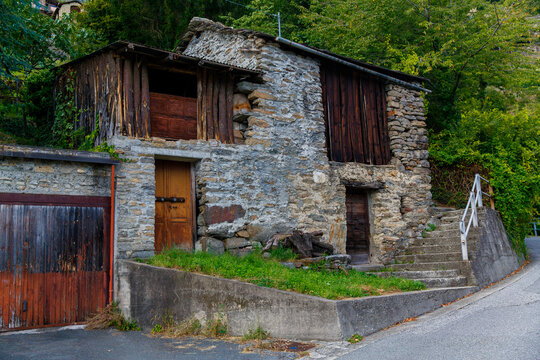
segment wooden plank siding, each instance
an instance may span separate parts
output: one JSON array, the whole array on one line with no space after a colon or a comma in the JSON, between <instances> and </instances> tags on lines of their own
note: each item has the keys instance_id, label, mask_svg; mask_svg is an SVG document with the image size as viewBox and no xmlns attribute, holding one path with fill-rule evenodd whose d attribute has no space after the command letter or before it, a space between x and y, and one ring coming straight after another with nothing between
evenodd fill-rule
<instances>
[{"instance_id":1,"label":"wooden plank siding","mask_svg":"<svg viewBox=\"0 0 540 360\"><path fill-rule=\"evenodd\" d=\"M329 160L340 162L357 162L378 165L388 164L391 157L387 125L386 102L385 83L377 79L333 63L322 63L321 68L321 81L323 89L323 100L326 128L326 137Z\"/></svg>"},{"instance_id":2,"label":"wooden plank siding","mask_svg":"<svg viewBox=\"0 0 540 360\"><path fill-rule=\"evenodd\" d=\"M99 120L99 132L96 139L96 145L117 134L143 138L150 138L150 109L148 68L142 58L135 56L127 58L120 57L112 52L107 52L69 66L59 75L55 91L57 95L61 93L65 96L67 92L66 88L71 81L74 87L73 95L76 107L80 110L79 121L73 125L75 129L84 129L86 134L91 133L96 127L96 120Z\"/></svg>"},{"instance_id":3,"label":"wooden plank siding","mask_svg":"<svg viewBox=\"0 0 540 360\"><path fill-rule=\"evenodd\" d=\"M233 124L233 100L234 78L233 74L226 72L214 71L203 68L199 68L197 74L197 135L199 139L209 140L212 139L219 140L224 143L234 143Z\"/></svg>"},{"instance_id":4,"label":"wooden plank siding","mask_svg":"<svg viewBox=\"0 0 540 360\"><path fill-rule=\"evenodd\" d=\"M110 198L102 197L82 197L37 195L34 202L31 196L16 194L0 194L0 330L67 324L82 321L108 303L109 259L110 234L108 224L110 217Z\"/></svg>"},{"instance_id":5,"label":"wooden plank siding","mask_svg":"<svg viewBox=\"0 0 540 360\"><path fill-rule=\"evenodd\" d=\"M83 128L86 134L90 134L96 127L96 121L98 120L99 131L95 145L100 143L117 134L141 138L150 138L154 133L151 128L152 104L150 89L149 65L153 64L152 60L140 55L117 54L112 50L65 67L57 79L56 94L66 94L66 88L72 81L74 88L74 98L76 107L81 111L78 123L73 124L75 129ZM197 138L208 140L214 139L226 143L234 143L233 124L233 99L235 74L229 71L217 70L199 67L188 69L197 73ZM167 138L174 138L174 136L155 135Z\"/></svg>"}]
</instances>

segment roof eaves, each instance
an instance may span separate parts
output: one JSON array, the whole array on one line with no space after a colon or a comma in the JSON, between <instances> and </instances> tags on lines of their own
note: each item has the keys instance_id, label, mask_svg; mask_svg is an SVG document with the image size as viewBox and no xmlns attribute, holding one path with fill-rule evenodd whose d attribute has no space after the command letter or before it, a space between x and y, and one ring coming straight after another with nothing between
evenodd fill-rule
<instances>
[{"instance_id":1,"label":"roof eaves","mask_svg":"<svg viewBox=\"0 0 540 360\"><path fill-rule=\"evenodd\" d=\"M64 68L75 64L108 51L112 51L138 54L145 55L163 60L212 68L220 70L226 70L236 72L242 74L254 76L259 76L263 73L261 71L248 69L232 65L181 54L148 46L120 40L112 43L89 54L56 67L59 68Z\"/></svg>"}]
</instances>

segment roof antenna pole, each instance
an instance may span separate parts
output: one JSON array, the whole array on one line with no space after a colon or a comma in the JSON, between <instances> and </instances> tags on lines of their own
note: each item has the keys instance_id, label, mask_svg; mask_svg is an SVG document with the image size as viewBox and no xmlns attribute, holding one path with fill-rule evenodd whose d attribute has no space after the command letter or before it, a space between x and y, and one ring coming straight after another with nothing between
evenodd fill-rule
<instances>
[{"instance_id":1,"label":"roof antenna pole","mask_svg":"<svg viewBox=\"0 0 540 360\"><path fill-rule=\"evenodd\" d=\"M280 16L280 12L277 12L278 26L278 35L281 39L281 25Z\"/></svg>"}]
</instances>

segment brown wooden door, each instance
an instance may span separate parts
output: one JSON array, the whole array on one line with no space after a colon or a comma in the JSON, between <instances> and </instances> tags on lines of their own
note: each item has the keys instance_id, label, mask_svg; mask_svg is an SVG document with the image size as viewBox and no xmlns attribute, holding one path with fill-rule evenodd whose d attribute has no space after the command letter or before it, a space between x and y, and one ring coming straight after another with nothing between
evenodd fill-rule
<instances>
[{"instance_id":1,"label":"brown wooden door","mask_svg":"<svg viewBox=\"0 0 540 360\"><path fill-rule=\"evenodd\" d=\"M0 330L27 328L67 324L85 321L87 317L106 305L108 300L109 211L111 198L75 197L36 195L0 194Z\"/></svg>"},{"instance_id":2,"label":"brown wooden door","mask_svg":"<svg viewBox=\"0 0 540 360\"><path fill-rule=\"evenodd\" d=\"M173 247L173 246L188 250L192 250L193 224L192 188L191 171L191 163L156 160L156 209L155 232L155 251L159 252L164 249Z\"/></svg>"},{"instance_id":3,"label":"brown wooden door","mask_svg":"<svg viewBox=\"0 0 540 360\"><path fill-rule=\"evenodd\" d=\"M150 92L151 116L151 136L175 140L182 139L188 140L191 139L197 139L197 99L179 96Z\"/></svg>"},{"instance_id":4,"label":"brown wooden door","mask_svg":"<svg viewBox=\"0 0 540 360\"><path fill-rule=\"evenodd\" d=\"M368 254L369 250L369 213L367 192L351 190L347 189L346 197L347 219L347 239L346 248L347 254L353 255L362 254Z\"/></svg>"}]
</instances>

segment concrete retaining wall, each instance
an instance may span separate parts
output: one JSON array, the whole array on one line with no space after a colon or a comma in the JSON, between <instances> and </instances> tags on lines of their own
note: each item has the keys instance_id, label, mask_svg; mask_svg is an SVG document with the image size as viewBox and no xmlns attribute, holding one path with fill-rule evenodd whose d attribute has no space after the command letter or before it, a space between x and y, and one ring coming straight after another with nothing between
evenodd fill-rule
<instances>
[{"instance_id":1,"label":"concrete retaining wall","mask_svg":"<svg viewBox=\"0 0 540 360\"><path fill-rule=\"evenodd\" d=\"M135 319L144 327L151 327L165 314L171 314L179 321L195 317L203 320L221 313L226 317L230 333L234 335L243 335L250 329L259 325L274 337L307 340L343 340L354 334L367 335L408 318L417 316L471 293L474 288L468 287L445 289L437 289L383 296L361 298L349 300L330 300L301 294L262 287L238 281L168 269L123 260L118 262L119 268L119 297L120 307L126 315Z\"/></svg>"},{"instance_id":2,"label":"concrete retaining wall","mask_svg":"<svg viewBox=\"0 0 540 360\"><path fill-rule=\"evenodd\" d=\"M468 248L471 255L471 266L478 286L483 287L499 280L518 269L523 261L518 258L511 245L498 211L487 208L483 208L479 213L480 218L479 239Z\"/></svg>"}]
</instances>

